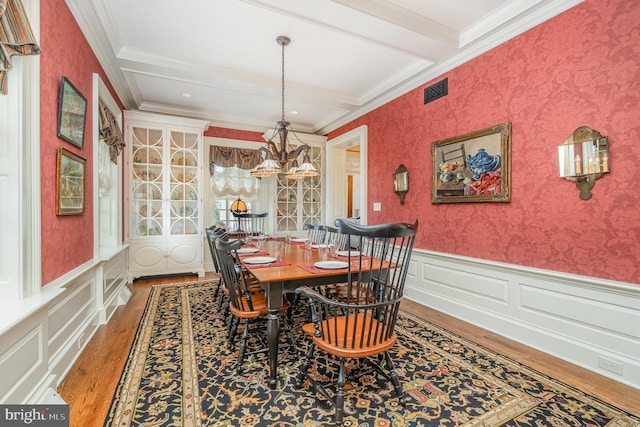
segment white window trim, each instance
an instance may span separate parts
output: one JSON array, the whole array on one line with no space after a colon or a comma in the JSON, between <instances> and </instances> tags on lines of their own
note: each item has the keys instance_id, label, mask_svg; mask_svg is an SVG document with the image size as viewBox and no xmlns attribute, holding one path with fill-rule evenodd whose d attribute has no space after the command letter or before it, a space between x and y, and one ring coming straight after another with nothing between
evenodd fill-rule
<instances>
[{"instance_id":1,"label":"white window trim","mask_svg":"<svg viewBox=\"0 0 640 427\"><path fill-rule=\"evenodd\" d=\"M53 297L59 290L55 289L51 293L42 287L41 258L41 212L40 139L40 56L13 57L14 68L9 73L9 93L6 99L7 103L8 133L11 137L11 141L18 146L8 159L17 165L10 178L17 184L17 192L12 204L14 208L12 221L0 222L0 234L7 236L13 247L16 261L11 264L15 269L8 274L9 280L0 295L0 335L13 325L34 311L40 309L46 300ZM39 40L40 30L40 0L22 0L24 8L29 18L34 36Z\"/></svg>"},{"instance_id":2,"label":"white window trim","mask_svg":"<svg viewBox=\"0 0 640 427\"><path fill-rule=\"evenodd\" d=\"M22 177L25 179L24 188L27 194L24 213L25 223L21 229L25 230L26 236L23 236L26 244L23 250L23 257L22 267L25 272L23 288L26 295L37 294L42 290L41 251L41 207L40 142L41 138L40 131L40 55L25 57L23 63L24 86L24 107L23 111L24 117L23 126L25 133L23 141L25 154ZM31 28L36 40L40 40L40 0L22 0L23 6L30 20Z\"/></svg>"},{"instance_id":3,"label":"white window trim","mask_svg":"<svg viewBox=\"0 0 640 427\"><path fill-rule=\"evenodd\" d=\"M204 155L205 161L203 172L207 177L209 176L210 152L210 146L221 146L239 148L258 149L264 145L264 143L215 137L210 137L204 136L204 147L205 151ZM266 210L269 205L269 200L273 198L275 193L271 187L276 187L273 185L262 185L259 194L258 201L261 211ZM210 202L209 198L210 190L207 185L207 189L204 193L204 206L206 207L210 206ZM202 217L208 220L209 212L206 212L206 215ZM269 229L273 229L273 225L267 228ZM270 178L263 178L263 180L269 180ZM205 224L205 227L208 227L209 225Z\"/></svg>"},{"instance_id":4,"label":"white window trim","mask_svg":"<svg viewBox=\"0 0 640 427\"><path fill-rule=\"evenodd\" d=\"M113 200L112 212L117 212L117 215L113 215L107 220L111 221L110 228L116 236L111 236L113 241L120 243L115 245L108 245L108 242L101 242L100 235L101 218L99 190L99 168L98 164L99 158L99 144L101 143L99 135L99 123L100 119L99 106L99 97L103 100L107 107L115 117L119 125L121 130L123 130L122 113L114 99L99 75L94 73L93 78L92 120L93 133L92 137L93 143L93 189L94 235L94 258L98 259L102 258L107 259L114 253L121 249L123 223L122 216L123 185L122 181L123 171L123 154L118 156L117 171L116 176L117 182L114 187L117 192L117 196Z\"/></svg>"},{"instance_id":5,"label":"white window trim","mask_svg":"<svg viewBox=\"0 0 640 427\"><path fill-rule=\"evenodd\" d=\"M17 167L10 178L17 185L15 199L12 203L13 209L11 221L0 224L0 233L7 236L13 247L15 259L10 265L15 269L7 275L9 281L0 296L3 302L21 300L41 292L41 262L40 175L40 58L38 54L31 56L13 56L14 67L9 73L9 92L7 96L7 130L13 144L17 142L17 148L9 154L8 161L14 162ZM40 0L22 0L23 6L29 19L34 36L39 40L40 30Z\"/></svg>"}]
</instances>

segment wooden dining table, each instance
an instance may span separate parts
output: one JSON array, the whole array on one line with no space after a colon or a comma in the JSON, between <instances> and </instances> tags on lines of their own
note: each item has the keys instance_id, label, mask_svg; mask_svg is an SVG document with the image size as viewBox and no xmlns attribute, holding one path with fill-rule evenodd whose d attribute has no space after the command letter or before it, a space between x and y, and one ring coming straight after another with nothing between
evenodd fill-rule
<instances>
[{"instance_id":1,"label":"wooden dining table","mask_svg":"<svg viewBox=\"0 0 640 427\"><path fill-rule=\"evenodd\" d=\"M265 251L271 255L275 253L276 244L281 246L280 261L264 265L255 265L244 263L249 270L257 279L265 290L268 308L267 325L268 356L269 362L269 386L276 389L277 381L278 347L280 328L280 310L284 295L295 291L299 286L307 286L312 287L326 284L343 282L347 280L348 268L334 269L323 269L313 266L317 262L321 260L318 250L306 249L303 244L295 243L286 243L282 241L271 240L266 243ZM345 259L340 257L328 259L335 261ZM247 259L248 255L240 258Z\"/></svg>"}]
</instances>

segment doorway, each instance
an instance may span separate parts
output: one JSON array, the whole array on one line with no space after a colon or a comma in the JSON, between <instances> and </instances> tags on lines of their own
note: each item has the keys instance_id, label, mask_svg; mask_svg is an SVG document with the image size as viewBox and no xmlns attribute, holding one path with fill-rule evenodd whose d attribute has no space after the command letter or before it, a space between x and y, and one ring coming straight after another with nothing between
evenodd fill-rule
<instances>
[{"instance_id":1,"label":"doorway","mask_svg":"<svg viewBox=\"0 0 640 427\"><path fill-rule=\"evenodd\" d=\"M349 209L350 194L348 186L349 176L352 176L353 193L351 193L351 202L356 201L359 205L357 213L361 224L367 224L367 126L363 125L331 140L327 141L326 150L326 199L325 214L326 224L332 225L337 218L349 218L355 216L355 208ZM358 158L359 173L353 173L353 156Z\"/></svg>"}]
</instances>

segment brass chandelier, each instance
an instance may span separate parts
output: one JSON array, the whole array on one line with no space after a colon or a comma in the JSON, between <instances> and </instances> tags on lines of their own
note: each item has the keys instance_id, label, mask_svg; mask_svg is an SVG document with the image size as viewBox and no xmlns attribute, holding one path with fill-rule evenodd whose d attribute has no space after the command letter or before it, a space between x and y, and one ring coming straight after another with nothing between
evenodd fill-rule
<instances>
[{"instance_id":1,"label":"brass chandelier","mask_svg":"<svg viewBox=\"0 0 640 427\"><path fill-rule=\"evenodd\" d=\"M285 120L285 89L284 66L284 52L285 46L289 45L291 41L289 37L285 36L277 36L276 41L282 48L282 111L281 120L277 122L273 134L263 147L259 149L261 156L264 155L264 159L251 173L252 176L262 178L286 171L286 177L290 179L300 179L319 175L318 171L311 162L309 154L310 146L302 142L290 127L290 122ZM295 149L287 152L287 143L289 131L289 127L291 132L300 143ZM298 165L298 158L301 153L304 153L302 164ZM278 134L280 143L279 148L273 140ZM291 163L290 167L286 169L288 163Z\"/></svg>"}]
</instances>

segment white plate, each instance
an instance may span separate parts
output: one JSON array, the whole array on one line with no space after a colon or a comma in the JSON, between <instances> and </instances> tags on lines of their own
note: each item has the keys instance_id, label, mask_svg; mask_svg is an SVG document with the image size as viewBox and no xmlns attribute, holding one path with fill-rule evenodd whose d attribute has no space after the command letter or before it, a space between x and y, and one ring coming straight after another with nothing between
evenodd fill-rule
<instances>
[{"instance_id":1,"label":"white plate","mask_svg":"<svg viewBox=\"0 0 640 427\"><path fill-rule=\"evenodd\" d=\"M248 257L244 259L243 260L244 263L251 264L266 264L271 263L277 260L276 258L267 256L257 256L255 257Z\"/></svg>"},{"instance_id":2,"label":"white plate","mask_svg":"<svg viewBox=\"0 0 640 427\"><path fill-rule=\"evenodd\" d=\"M259 251L259 248L252 247L248 247L246 248L239 248L237 251L238 254L247 254L254 253Z\"/></svg>"},{"instance_id":3,"label":"white plate","mask_svg":"<svg viewBox=\"0 0 640 427\"><path fill-rule=\"evenodd\" d=\"M327 248L330 246L326 244L313 244L309 247L316 249L323 248Z\"/></svg>"},{"instance_id":4,"label":"white plate","mask_svg":"<svg viewBox=\"0 0 640 427\"><path fill-rule=\"evenodd\" d=\"M304 243L306 239L302 238L293 238L292 237L291 242Z\"/></svg>"},{"instance_id":5,"label":"white plate","mask_svg":"<svg viewBox=\"0 0 640 427\"><path fill-rule=\"evenodd\" d=\"M336 251L336 254L339 256L349 256L349 253L352 257L356 256L359 256L361 252L353 250L351 251L346 251L342 250L344 251Z\"/></svg>"},{"instance_id":6,"label":"white plate","mask_svg":"<svg viewBox=\"0 0 640 427\"><path fill-rule=\"evenodd\" d=\"M342 261L319 261L314 264L314 266L323 269L340 269L345 268L349 266L349 263Z\"/></svg>"}]
</instances>

